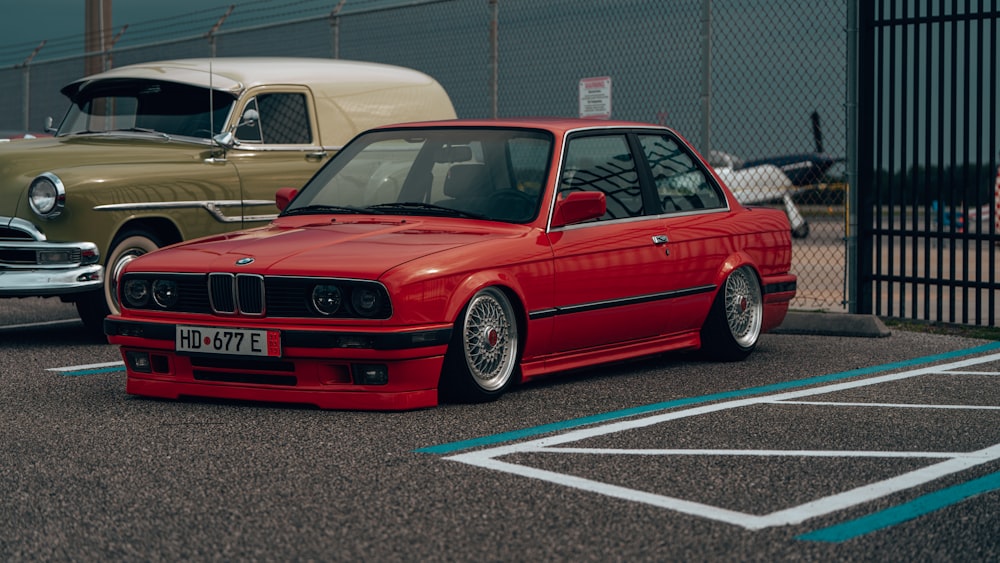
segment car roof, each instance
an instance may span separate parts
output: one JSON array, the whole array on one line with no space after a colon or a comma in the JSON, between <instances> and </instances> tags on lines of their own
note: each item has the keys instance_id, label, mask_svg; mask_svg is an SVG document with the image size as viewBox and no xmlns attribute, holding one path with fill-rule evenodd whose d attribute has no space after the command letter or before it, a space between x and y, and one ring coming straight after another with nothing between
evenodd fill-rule
<instances>
[{"instance_id":1,"label":"car roof","mask_svg":"<svg viewBox=\"0 0 1000 563\"><path fill-rule=\"evenodd\" d=\"M429 128L434 127L495 127L543 129L559 135L582 129L610 129L651 128L672 131L669 127L648 123L619 120L611 120L565 117L546 117L537 117L501 118L487 119L461 119L426 121L385 126L386 128L397 127Z\"/></svg>"},{"instance_id":2,"label":"car roof","mask_svg":"<svg viewBox=\"0 0 1000 563\"><path fill-rule=\"evenodd\" d=\"M456 116L451 100L440 84L430 76L413 69L379 63L313 58L269 57L225 57L221 58L183 59L147 62L120 67L74 81L62 89L63 94L73 99L90 85L101 81L119 79L160 80L225 91L237 97L247 90L260 86L300 86L310 89L315 104L320 138L324 146L337 148L361 131L388 123L428 119L448 119Z\"/></svg>"},{"instance_id":3,"label":"car roof","mask_svg":"<svg viewBox=\"0 0 1000 563\"><path fill-rule=\"evenodd\" d=\"M273 84L293 85L298 84L335 89L339 93L349 93L359 90L370 90L371 86L381 84L404 85L418 85L435 82L428 75L412 69L378 63L314 58L272 57L221 57L154 61L123 66L73 81L62 88L62 93L71 98L87 85L99 80L125 78L160 80L166 79L175 82L227 91L235 95L255 86Z\"/></svg>"}]
</instances>

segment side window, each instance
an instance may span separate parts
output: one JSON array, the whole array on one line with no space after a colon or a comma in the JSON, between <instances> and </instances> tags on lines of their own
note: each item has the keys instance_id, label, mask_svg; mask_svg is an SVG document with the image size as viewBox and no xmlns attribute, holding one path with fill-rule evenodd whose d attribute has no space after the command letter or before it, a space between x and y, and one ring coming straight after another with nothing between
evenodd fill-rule
<instances>
[{"instance_id":1,"label":"side window","mask_svg":"<svg viewBox=\"0 0 1000 563\"><path fill-rule=\"evenodd\" d=\"M599 136L573 138L568 144L559 189L560 193L572 191L599 191L605 194L608 212L598 220L607 220L641 216L645 214L638 176L634 162L624 135L603 135Z\"/></svg>"},{"instance_id":2,"label":"side window","mask_svg":"<svg viewBox=\"0 0 1000 563\"><path fill-rule=\"evenodd\" d=\"M251 124L240 126L235 133L240 141L246 142L283 145L288 144L309 144L312 140L308 109L305 95L298 93L269 93L259 95L249 101L245 107L244 112L248 109L255 109L259 115L259 120Z\"/></svg>"},{"instance_id":3,"label":"side window","mask_svg":"<svg viewBox=\"0 0 1000 563\"><path fill-rule=\"evenodd\" d=\"M702 168L698 166L693 157L672 137L658 135L641 135L639 139L653 175L658 198L665 213L724 208L724 198Z\"/></svg>"}]
</instances>

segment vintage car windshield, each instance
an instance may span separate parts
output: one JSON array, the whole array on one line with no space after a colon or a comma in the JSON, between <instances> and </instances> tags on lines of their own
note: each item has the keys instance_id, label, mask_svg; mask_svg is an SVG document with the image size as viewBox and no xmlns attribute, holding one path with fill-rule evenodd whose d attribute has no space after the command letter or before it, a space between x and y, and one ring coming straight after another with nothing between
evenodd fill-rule
<instances>
[{"instance_id":1,"label":"vintage car windshield","mask_svg":"<svg viewBox=\"0 0 1000 563\"><path fill-rule=\"evenodd\" d=\"M518 223L529 222L537 216L552 154L553 140L550 134L536 130L491 128L434 128L385 130L364 134L349 144L303 188L302 192L285 211L284 215L318 213L365 213L467 217Z\"/></svg>"},{"instance_id":2,"label":"vintage car windshield","mask_svg":"<svg viewBox=\"0 0 1000 563\"><path fill-rule=\"evenodd\" d=\"M163 81L137 80L107 80L85 86L75 97L57 133L58 136L88 133L100 133L116 131L152 132L174 136L181 136L207 139L220 132L232 108L235 98L227 93L216 91L210 96L209 89Z\"/></svg>"}]
</instances>

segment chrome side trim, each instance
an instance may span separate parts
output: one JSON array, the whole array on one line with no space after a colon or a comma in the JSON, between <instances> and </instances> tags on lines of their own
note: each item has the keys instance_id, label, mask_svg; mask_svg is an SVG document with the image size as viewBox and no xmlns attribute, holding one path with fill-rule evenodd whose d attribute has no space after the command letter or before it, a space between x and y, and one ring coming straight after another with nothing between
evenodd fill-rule
<instances>
[{"instance_id":1,"label":"chrome side trim","mask_svg":"<svg viewBox=\"0 0 1000 563\"><path fill-rule=\"evenodd\" d=\"M274 206L275 202L271 200L233 200L201 201L193 200L191 201L143 202L99 205L92 208L96 211L144 211L170 209L193 209L200 208L204 209L218 221L222 223L232 223L248 221L273 221L278 214L254 215L226 215L222 208L250 206Z\"/></svg>"}]
</instances>

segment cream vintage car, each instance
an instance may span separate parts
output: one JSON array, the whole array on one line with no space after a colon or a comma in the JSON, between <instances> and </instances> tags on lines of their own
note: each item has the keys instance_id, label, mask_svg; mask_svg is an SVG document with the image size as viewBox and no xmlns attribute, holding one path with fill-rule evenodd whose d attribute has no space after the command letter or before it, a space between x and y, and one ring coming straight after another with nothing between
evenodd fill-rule
<instances>
[{"instance_id":1,"label":"cream vintage car","mask_svg":"<svg viewBox=\"0 0 1000 563\"><path fill-rule=\"evenodd\" d=\"M0 297L56 296L74 302L86 326L98 332L106 314L118 311L114 274L136 256L191 238L265 224L276 216L275 193L280 187L300 187L347 141L365 129L390 123L456 117L446 91L432 78L415 70L379 64L335 60L279 58L218 58L150 62L118 68L72 82L62 89L72 104L53 137L0 144Z\"/></svg>"}]
</instances>

